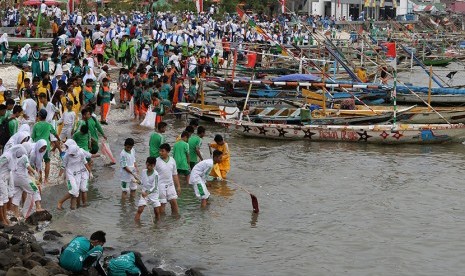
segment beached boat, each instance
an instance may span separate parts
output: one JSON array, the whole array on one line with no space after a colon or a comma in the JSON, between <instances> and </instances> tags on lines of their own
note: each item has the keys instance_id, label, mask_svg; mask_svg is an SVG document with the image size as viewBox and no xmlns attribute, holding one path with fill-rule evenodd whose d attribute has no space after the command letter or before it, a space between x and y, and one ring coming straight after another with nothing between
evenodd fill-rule
<instances>
[{"instance_id":1,"label":"beached boat","mask_svg":"<svg viewBox=\"0 0 465 276\"><path fill-rule=\"evenodd\" d=\"M426 58L422 60L422 61L425 66L437 66L444 67L450 64L450 63L455 60L452 58Z\"/></svg>"},{"instance_id":2,"label":"beached boat","mask_svg":"<svg viewBox=\"0 0 465 276\"><path fill-rule=\"evenodd\" d=\"M337 125L294 125L255 123L243 120L235 120L217 119L216 122L221 124L233 131L241 135L260 138L275 139L301 140L318 141L345 142L354 142L384 144L424 144L447 143L455 142L460 143L465 141L465 124L402 124L392 125L388 124L370 125L351 125L347 126Z\"/></svg>"},{"instance_id":3,"label":"beached boat","mask_svg":"<svg viewBox=\"0 0 465 276\"><path fill-rule=\"evenodd\" d=\"M227 119L238 118L240 110L236 107L211 105L192 103L177 103L176 108L182 112L186 113L190 115L206 121L213 122L219 118Z\"/></svg>"}]
</instances>

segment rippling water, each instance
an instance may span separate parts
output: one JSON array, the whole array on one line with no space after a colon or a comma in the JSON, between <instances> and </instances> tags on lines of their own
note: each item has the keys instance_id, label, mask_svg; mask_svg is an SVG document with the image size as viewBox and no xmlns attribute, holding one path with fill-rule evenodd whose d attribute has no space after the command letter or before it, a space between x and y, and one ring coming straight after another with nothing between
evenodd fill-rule
<instances>
[{"instance_id":1,"label":"rippling water","mask_svg":"<svg viewBox=\"0 0 465 276\"><path fill-rule=\"evenodd\" d=\"M462 256L465 226L463 170L465 145L423 146L384 146L337 143L285 142L242 138L226 133L219 127L209 125L204 145L218 132L225 135L232 151L230 179L255 193L259 200L261 211L259 215L253 215L250 196L228 183L211 183L212 200L208 210L202 212L192 190L184 183L180 203L181 218L177 219L168 216L154 226L151 222L151 215L146 208L140 226L132 221L136 210L134 202L121 203L117 169L96 164L97 177L90 192L91 207L74 211L54 212L55 218L52 228L87 235L98 228L108 232L108 246L141 250L147 259L159 259L164 267L180 272L191 266L203 267L208 275L324 275L345 274L361 275L415 274L419 275L458 274L465 269ZM118 154L126 137L135 137L139 165L142 166L146 156L149 131L141 128L126 120L113 121L119 128L112 127L111 144L114 154ZM173 143L176 135L185 127L185 121L172 121L175 125L167 133L168 142ZM57 196L65 192L64 186L53 187L45 198L52 207ZM208 151L205 145L202 150L206 155Z\"/></svg>"},{"instance_id":2,"label":"rippling water","mask_svg":"<svg viewBox=\"0 0 465 276\"><path fill-rule=\"evenodd\" d=\"M202 267L207 275L449 275L462 274L465 269L463 260L465 223L464 171L465 145L414 146L384 146L357 144L274 141L237 137L216 126L207 125L207 136L204 140L203 153L208 154L207 144L217 132L224 134L232 152L231 162L232 170L228 178L253 192L258 197L261 213L253 215L250 196L230 183L213 183L209 189L212 195L209 209L201 211L190 187L184 183L179 201L181 216L178 220L169 215L155 225L151 223L151 213L146 209L138 226L133 220L136 209L134 202L121 203L117 168L106 167L97 161L95 179L90 191L90 207L71 212L53 210L54 220L51 228L87 235L100 228L107 232L108 246L120 249L133 249L141 251L146 259L154 259L148 266L160 265L180 273L192 266ZM148 152L149 131L129 121L126 111L112 110L112 121L106 129L110 134L113 153L118 156L126 137L135 137L138 164L142 167ZM45 206L54 208L56 200L67 191L64 185L50 188L45 197ZM168 142L173 145L176 136L183 130L187 122L168 119L173 125L166 135ZM413 78L427 84L425 74L415 73Z\"/></svg>"}]
</instances>

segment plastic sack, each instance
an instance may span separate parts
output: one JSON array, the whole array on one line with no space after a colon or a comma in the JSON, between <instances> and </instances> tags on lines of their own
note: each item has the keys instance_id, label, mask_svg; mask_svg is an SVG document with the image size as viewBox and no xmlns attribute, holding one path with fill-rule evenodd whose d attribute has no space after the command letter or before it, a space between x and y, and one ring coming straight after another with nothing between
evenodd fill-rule
<instances>
[{"instance_id":1,"label":"plastic sack","mask_svg":"<svg viewBox=\"0 0 465 276\"><path fill-rule=\"evenodd\" d=\"M22 215L25 219L29 217L31 214L35 212L35 203L33 199L33 195L28 193L27 194L27 195L23 205L22 211Z\"/></svg>"},{"instance_id":2,"label":"plastic sack","mask_svg":"<svg viewBox=\"0 0 465 276\"><path fill-rule=\"evenodd\" d=\"M113 155L111 151L110 147L108 143L104 141L102 141L100 146L101 152L104 156L106 156L111 162L112 163L116 163L116 160Z\"/></svg>"},{"instance_id":3,"label":"plastic sack","mask_svg":"<svg viewBox=\"0 0 465 276\"><path fill-rule=\"evenodd\" d=\"M155 128L156 118L156 112L154 112L152 111L152 107L150 106L146 114L145 118L140 125L146 127L153 129Z\"/></svg>"}]
</instances>

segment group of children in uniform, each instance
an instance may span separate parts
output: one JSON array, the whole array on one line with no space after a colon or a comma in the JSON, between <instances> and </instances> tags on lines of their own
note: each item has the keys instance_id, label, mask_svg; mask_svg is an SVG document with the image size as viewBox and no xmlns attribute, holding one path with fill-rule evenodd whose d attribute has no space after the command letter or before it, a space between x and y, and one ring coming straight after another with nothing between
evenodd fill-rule
<instances>
[{"instance_id":1,"label":"group of children in uniform","mask_svg":"<svg viewBox=\"0 0 465 276\"><path fill-rule=\"evenodd\" d=\"M145 169L141 170L137 167L133 138L125 139L124 148L120 154L120 167L122 196L124 200L129 193L130 197L135 197L138 183L141 187L141 194L137 204L138 209L134 220L139 221L142 213L147 205L153 206L156 220L160 219L161 215L165 213L165 206L169 202L173 216L179 214L177 199L181 192L181 188L179 176L185 178L186 183L192 185L195 194L201 201L201 208L205 208L210 194L205 183L211 178L224 179L229 171L229 147L220 134L216 135L213 143L209 144L211 159L203 159L200 149L206 129L193 120L179 136L173 147L166 143L164 135L168 124L161 122L157 125L157 131L151 134L149 142L149 155L145 163Z\"/></svg>"}]
</instances>

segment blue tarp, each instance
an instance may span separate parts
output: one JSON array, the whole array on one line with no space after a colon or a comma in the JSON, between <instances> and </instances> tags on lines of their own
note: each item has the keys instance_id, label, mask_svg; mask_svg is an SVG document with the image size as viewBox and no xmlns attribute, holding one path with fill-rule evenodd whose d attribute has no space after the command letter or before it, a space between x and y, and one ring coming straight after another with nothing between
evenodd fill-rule
<instances>
[{"instance_id":1,"label":"blue tarp","mask_svg":"<svg viewBox=\"0 0 465 276\"><path fill-rule=\"evenodd\" d=\"M300 81L319 82L320 80L320 78L311 74L289 74L291 75L286 75L278 77L272 79L272 81L277 82L285 82Z\"/></svg>"}]
</instances>

